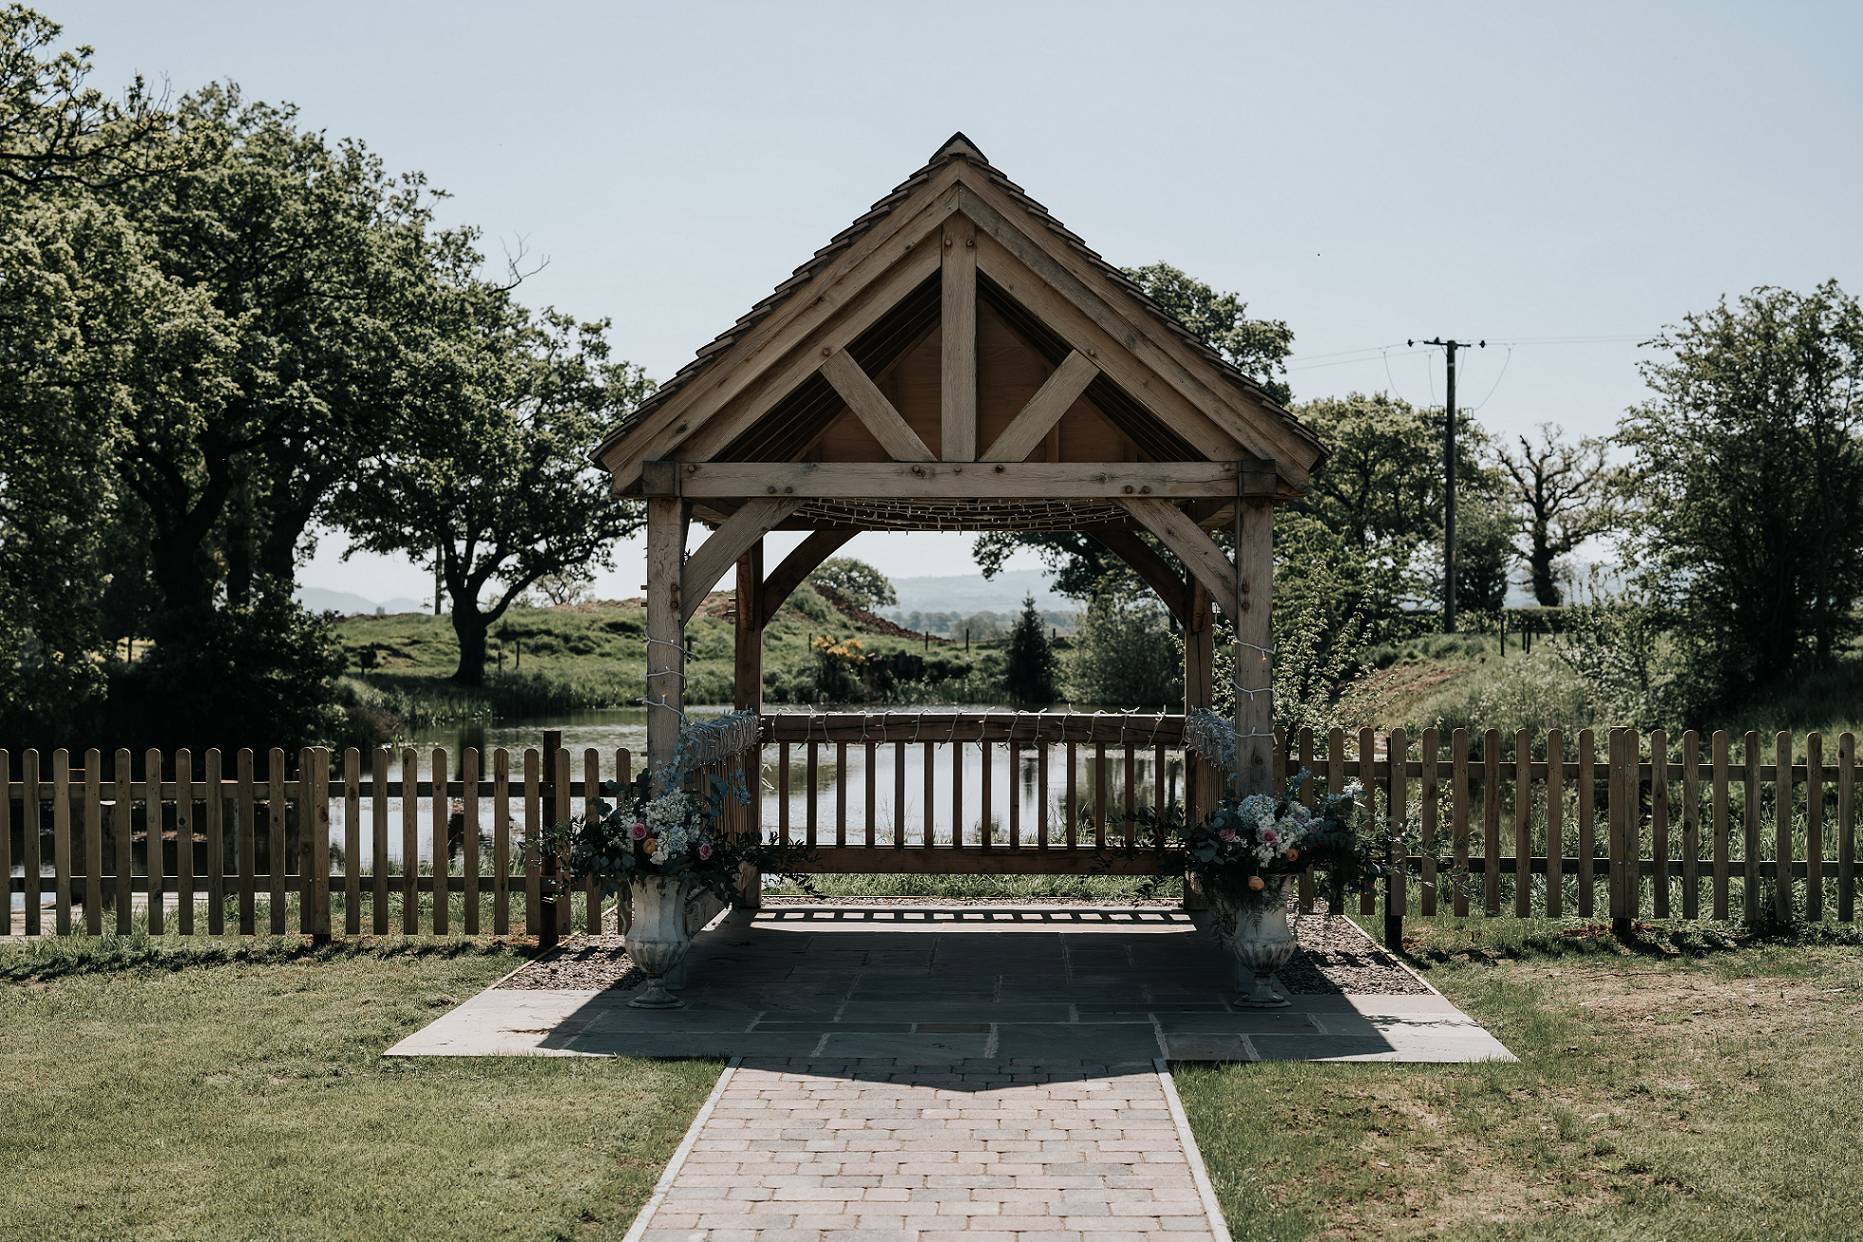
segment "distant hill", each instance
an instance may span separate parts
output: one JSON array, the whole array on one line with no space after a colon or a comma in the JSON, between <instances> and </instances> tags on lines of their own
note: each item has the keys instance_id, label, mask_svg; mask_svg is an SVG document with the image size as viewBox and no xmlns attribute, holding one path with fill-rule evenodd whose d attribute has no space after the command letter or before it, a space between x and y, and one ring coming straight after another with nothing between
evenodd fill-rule
<instances>
[{"instance_id":1,"label":"distant hill","mask_svg":"<svg viewBox=\"0 0 1863 1242\"><path fill-rule=\"evenodd\" d=\"M314 612L335 612L342 615L375 615L378 611L387 614L430 611L431 602L397 597L383 601L375 601L354 593L299 584L293 593L299 605Z\"/></svg>"},{"instance_id":2,"label":"distant hill","mask_svg":"<svg viewBox=\"0 0 1863 1242\"><path fill-rule=\"evenodd\" d=\"M962 575L893 578L892 582L898 596L898 606L883 610L884 615L894 619L911 612L1012 612L1021 608L1025 595L1033 594L1038 608L1045 610L1075 610L1079 604L1054 591L1049 584L1047 572L1040 570L1004 571L992 579L985 579L980 572Z\"/></svg>"}]
</instances>

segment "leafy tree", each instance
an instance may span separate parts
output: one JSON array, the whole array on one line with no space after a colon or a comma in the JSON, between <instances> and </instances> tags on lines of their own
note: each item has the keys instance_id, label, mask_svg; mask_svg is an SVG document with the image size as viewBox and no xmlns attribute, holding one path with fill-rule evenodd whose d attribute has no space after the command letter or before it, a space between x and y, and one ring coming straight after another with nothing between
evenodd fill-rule
<instances>
[{"instance_id":1,"label":"leafy tree","mask_svg":"<svg viewBox=\"0 0 1863 1242\"><path fill-rule=\"evenodd\" d=\"M112 730L166 747L221 747L230 753L259 739L286 748L334 740L343 726L343 713L337 705L337 682L348 662L329 620L297 605L274 579L247 604L212 610L198 618L198 629L187 642L157 642L146 658L126 669L112 693Z\"/></svg>"},{"instance_id":2,"label":"leafy tree","mask_svg":"<svg viewBox=\"0 0 1863 1242\"><path fill-rule=\"evenodd\" d=\"M70 189L103 190L158 167L149 138L162 128L166 118L140 78L134 79L118 102L87 83L92 67L89 46L58 50L62 27L46 16L20 4L0 5L0 199L27 194L40 196Z\"/></svg>"},{"instance_id":3,"label":"leafy tree","mask_svg":"<svg viewBox=\"0 0 1863 1242\"><path fill-rule=\"evenodd\" d=\"M103 553L116 508L110 468L123 412L140 393L183 390L192 372L212 370L213 349L185 359L165 345L185 334L167 332L168 317L187 318L192 298L151 267L143 241L99 193L141 170L151 132L160 119L137 82L119 104L87 85L89 50L56 51L60 28L39 13L11 4L0 8L0 360L0 593L0 737L71 731L78 713L103 689L102 668L92 655L101 645L100 598L109 580Z\"/></svg>"},{"instance_id":4,"label":"leafy tree","mask_svg":"<svg viewBox=\"0 0 1863 1242\"><path fill-rule=\"evenodd\" d=\"M1302 404L1295 412L1320 438L1328 453L1307 495L1296 506L1333 529L1373 567L1386 608L1393 608L1404 595L1440 600L1444 492L1442 466L1443 412L1420 408L1385 394L1353 394L1343 398L1324 398ZM1485 436L1465 412L1458 412L1458 514L1471 513L1495 487L1494 475L1481 460Z\"/></svg>"},{"instance_id":5,"label":"leafy tree","mask_svg":"<svg viewBox=\"0 0 1863 1242\"><path fill-rule=\"evenodd\" d=\"M1705 707L1736 702L1794 668L1826 664L1858 627L1855 611L1863 576L1863 309L1832 280L1807 293L1766 286L1686 318L1656 340L1667 356L1641 367L1653 395L1624 418L1618 436L1632 456L1621 493L1631 510L1624 550L1647 599L1660 604L1686 657L1713 680Z\"/></svg>"},{"instance_id":6,"label":"leafy tree","mask_svg":"<svg viewBox=\"0 0 1863 1242\"><path fill-rule=\"evenodd\" d=\"M1217 351L1224 359L1259 382L1282 403L1291 399L1285 380L1285 361L1292 348L1293 330L1282 320L1248 319L1246 303L1235 292L1220 292L1173 266L1162 262L1123 270L1146 294L1187 328L1198 339Z\"/></svg>"},{"instance_id":7,"label":"leafy tree","mask_svg":"<svg viewBox=\"0 0 1863 1242\"><path fill-rule=\"evenodd\" d=\"M1183 692L1181 641L1171 631L1164 607L1152 599L1110 584L1093 595L1074 639L1066 669L1066 690L1072 702L1111 706L1168 706L1182 703Z\"/></svg>"},{"instance_id":8,"label":"leafy tree","mask_svg":"<svg viewBox=\"0 0 1863 1242\"><path fill-rule=\"evenodd\" d=\"M827 558L808 575L807 581L812 585L826 589L855 607L871 611L898 604L897 594L890 580L876 568L866 562L850 557Z\"/></svg>"},{"instance_id":9,"label":"leafy tree","mask_svg":"<svg viewBox=\"0 0 1863 1242\"><path fill-rule=\"evenodd\" d=\"M1056 681L1057 661L1047 635L1047 628L1031 594L1026 596L1023 608L1010 632L1005 658L1004 686L1010 700L1017 705L1044 705L1053 702L1059 696Z\"/></svg>"},{"instance_id":10,"label":"leafy tree","mask_svg":"<svg viewBox=\"0 0 1863 1242\"><path fill-rule=\"evenodd\" d=\"M1510 566L1514 558L1513 540L1517 525L1515 518L1490 496L1478 492L1459 505L1456 533L1456 576L1458 606L1468 609L1498 613L1505 605Z\"/></svg>"},{"instance_id":11,"label":"leafy tree","mask_svg":"<svg viewBox=\"0 0 1863 1242\"><path fill-rule=\"evenodd\" d=\"M1528 568L1529 581L1538 604L1555 607L1562 602L1556 574L1560 560L1588 540L1603 533L1611 523L1613 513L1608 502L1611 476L1606 464L1606 442L1590 437L1569 442L1553 424L1540 424L1536 439L1524 434L1517 436L1517 451L1500 444L1495 454L1508 483L1508 498L1518 518L1517 552Z\"/></svg>"},{"instance_id":12,"label":"leafy tree","mask_svg":"<svg viewBox=\"0 0 1863 1242\"><path fill-rule=\"evenodd\" d=\"M224 363L213 377L168 401L140 403L131 411L120 469L126 487L149 514L151 572L167 613L167 633L183 637L221 589L234 605L247 600L259 575L290 582L302 538L356 468L357 448L385 435L412 344L424 328L418 295L432 266L462 239L431 233L431 200L420 177L393 178L363 145L300 129L293 108L249 102L231 85L209 87L181 99L163 145L173 173L133 183L119 193L123 208L149 238L160 269L205 301L202 314L224 340Z\"/></svg>"},{"instance_id":13,"label":"leafy tree","mask_svg":"<svg viewBox=\"0 0 1863 1242\"><path fill-rule=\"evenodd\" d=\"M357 479L338 506L355 550L437 557L460 653L454 680L475 686L485 679L487 632L529 588L548 577L560 589L612 564L614 544L641 527L640 506L612 495L606 475L589 458L608 430L652 390L638 367L609 360L605 322L580 322L552 310L534 314L516 303L507 287L463 277L433 290L428 315L432 335L411 374L394 426L365 451Z\"/></svg>"}]
</instances>

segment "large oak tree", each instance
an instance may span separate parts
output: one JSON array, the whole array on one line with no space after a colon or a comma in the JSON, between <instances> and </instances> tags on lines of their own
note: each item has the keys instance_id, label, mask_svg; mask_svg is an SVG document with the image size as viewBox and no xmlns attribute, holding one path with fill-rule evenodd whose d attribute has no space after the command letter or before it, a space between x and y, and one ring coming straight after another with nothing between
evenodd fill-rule
<instances>
[{"instance_id":1,"label":"large oak tree","mask_svg":"<svg viewBox=\"0 0 1863 1242\"><path fill-rule=\"evenodd\" d=\"M460 650L454 679L468 685L484 681L488 631L529 588L543 580L581 582L611 564L615 544L641 526L640 505L612 496L607 474L591 464L590 453L617 421L653 389L637 366L610 360L604 323L584 323L554 311L530 312L512 297L511 288L458 273L430 291L428 343L388 432L363 450L363 467L341 503L341 521L359 549L437 561Z\"/></svg>"}]
</instances>

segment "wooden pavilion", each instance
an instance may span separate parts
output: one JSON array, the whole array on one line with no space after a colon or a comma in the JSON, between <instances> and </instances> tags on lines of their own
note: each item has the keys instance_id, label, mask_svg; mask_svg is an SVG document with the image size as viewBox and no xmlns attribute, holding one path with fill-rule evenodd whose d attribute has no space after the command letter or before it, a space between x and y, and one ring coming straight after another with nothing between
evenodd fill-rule
<instances>
[{"instance_id":1,"label":"wooden pavilion","mask_svg":"<svg viewBox=\"0 0 1863 1242\"><path fill-rule=\"evenodd\" d=\"M762 629L812 569L861 530L1076 530L1097 539L1158 593L1184 631L1186 712L1213 701L1213 605L1236 627L1236 785L1245 792L1268 788L1275 768L1271 687L1272 517L1275 503L1302 493L1321 451L1316 439L1261 387L1201 343L957 134L682 369L604 443L597 454L619 494L646 498L648 759L657 773L673 758L683 717L684 624L727 571L735 566L737 706L760 711ZM866 823L849 832L844 781L831 843L818 835L811 801L806 834L825 871L1070 871L1107 840L1106 782L1095 782L1092 841L1076 834L1073 747L1086 746L1104 774L1108 747L1125 750L1125 836L1132 839L1133 750L1183 745L1183 715L1149 719L1142 741L1100 716L977 714L917 713L905 733L895 713L763 717L756 745L779 744L786 790L791 742L805 745L812 777L817 745L867 748ZM991 829L990 765L982 769L980 832L967 841L960 775L948 842L930 830L932 738L1040 751L1042 821L1025 831L1012 796L1008 841ZM894 824L887 840L874 822L874 747L896 747ZM913 842L905 834L906 748L924 743L925 831ZM1049 747L1067 746L1065 826L1051 832L1046 816ZM778 565L765 571L763 537L774 530L810 532ZM1206 803L1214 772L1206 756L1185 766L1187 799ZM713 528L702 545L685 555L692 520ZM1233 529L1234 561L1211 535ZM788 834L788 800L777 808Z\"/></svg>"}]
</instances>

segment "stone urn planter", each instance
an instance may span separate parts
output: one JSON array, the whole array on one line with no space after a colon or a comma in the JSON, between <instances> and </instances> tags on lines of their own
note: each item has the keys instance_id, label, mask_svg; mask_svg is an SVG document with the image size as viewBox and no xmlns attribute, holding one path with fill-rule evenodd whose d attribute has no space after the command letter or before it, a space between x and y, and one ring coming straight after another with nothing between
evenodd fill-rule
<instances>
[{"instance_id":1,"label":"stone urn planter","mask_svg":"<svg viewBox=\"0 0 1863 1242\"><path fill-rule=\"evenodd\" d=\"M691 944L686 912L692 886L689 881L673 877L646 875L630 879L631 919L623 941L629 957L649 979L628 1004L641 1008L676 1008L685 1005L670 989L680 977L680 969Z\"/></svg>"},{"instance_id":2,"label":"stone urn planter","mask_svg":"<svg viewBox=\"0 0 1863 1242\"><path fill-rule=\"evenodd\" d=\"M1213 894L1219 917L1217 930L1236 963L1238 984L1244 993L1242 1004L1250 1008L1282 1008L1292 1003L1272 986L1275 975L1289 962L1296 948L1296 940L1288 919L1283 876L1265 877L1262 889L1221 887Z\"/></svg>"}]
</instances>

